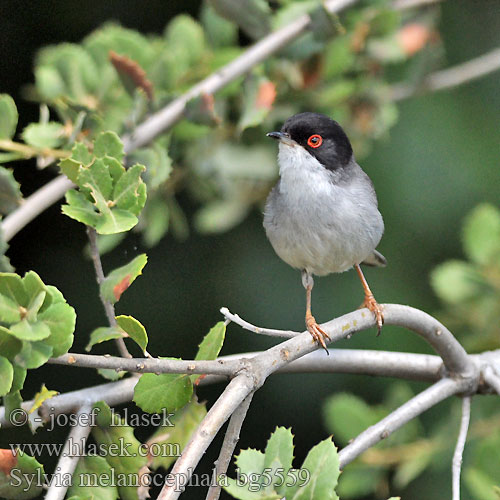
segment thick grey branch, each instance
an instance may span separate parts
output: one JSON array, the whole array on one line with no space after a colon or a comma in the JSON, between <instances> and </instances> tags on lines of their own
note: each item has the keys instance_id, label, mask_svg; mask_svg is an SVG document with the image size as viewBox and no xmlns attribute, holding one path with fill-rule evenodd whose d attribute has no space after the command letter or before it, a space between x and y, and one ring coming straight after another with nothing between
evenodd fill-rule
<instances>
[{"instance_id":1,"label":"thick grey branch","mask_svg":"<svg viewBox=\"0 0 500 500\"><path fill-rule=\"evenodd\" d=\"M446 378L439 381L413 398L383 419L376 424L368 428L354 439L350 444L340 451L339 455L341 468L345 467L367 449L390 436L396 430L431 407L453 395L468 389L469 385L467 381L462 379L457 380Z\"/></svg>"},{"instance_id":2,"label":"thick grey branch","mask_svg":"<svg viewBox=\"0 0 500 500\"><path fill-rule=\"evenodd\" d=\"M469 426L471 407L471 396L467 395L462 398L462 412L460 429L452 461L452 500L460 500L460 480L462 461L463 453Z\"/></svg>"},{"instance_id":3,"label":"thick grey branch","mask_svg":"<svg viewBox=\"0 0 500 500\"><path fill-rule=\"evenodd\" d=\"M57 466L53 475L54 476L48 491L45 497L46 500L64 500L68 487L68 483L67 478L72 475L76 467L81 456L84 456L85 446L86 441L91 429L91 425L74 425L71 429L59 459ZM82 415L90 413L92 405L86 404L78 410L76 422L79 422ZM73 453L77 450L76 454Z\"/></svg>"},{"instance_id":4,"label":"thick grey branch","mask_svg":"<svg viewBox=\"0 0 500 500\"><path fill-rule=\"evenodd\" d=\"M175 477L179 475L183 476L183 484L187 483L191 477L194 469L219 430L225 422L241 404L245 399L256 387L256 380L243 373L232 380L207 414L184 449L182 455L176 462L170 474L167 475L165 484L157 498L160 500L172 500L177 499L183 490L176 489L175 485L180 483Z\"/></svg>"},{"instance_id":5,"label":"thick grey branch","mask_svg":"<svg viewBox=\"0 0 500 500\"><path fill-rule=\"evenodd\" d=\"M220 474L226 474L235 448L239 440L241 428L249 408L254 393L250 393L237 409L235 410L230 419L226 432L219 456L215 465L215 478L219 478ZM205 500L218 500L220 496L221 486L218 484L213 483L210 487Z\"/></svg>"}]
</instances>

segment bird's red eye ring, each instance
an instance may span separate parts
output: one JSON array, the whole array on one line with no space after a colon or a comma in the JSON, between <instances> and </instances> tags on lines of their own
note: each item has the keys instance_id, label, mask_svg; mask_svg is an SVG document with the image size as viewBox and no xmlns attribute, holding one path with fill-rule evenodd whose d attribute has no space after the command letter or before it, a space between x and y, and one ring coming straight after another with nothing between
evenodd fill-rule
<instances>
[{"instance_id":1,"label":"bird's red eye ring","mask_svg":"<svg viewBox=\"0 0 500 500\"><path fill-rule=\"evenodd\" d=\"M310 147L315 148L317 148L321 146L323 141L322 137L316 133L308 138L307 143Z\"/></svg>"}]
</instances>

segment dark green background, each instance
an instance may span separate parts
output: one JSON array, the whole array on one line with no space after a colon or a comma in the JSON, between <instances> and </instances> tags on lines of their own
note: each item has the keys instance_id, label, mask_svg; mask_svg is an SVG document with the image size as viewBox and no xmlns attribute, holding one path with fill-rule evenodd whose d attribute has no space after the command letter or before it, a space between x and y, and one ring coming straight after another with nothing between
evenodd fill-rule
<instances>
[{"instance_id":1,"label":"dark green background","mask_svg":"<svg viewBox=\"0 0 500 500\"><path fill-rule=\"evenodd\" d=\"M400 118L385 141L379 141L362 165L374 182L387 229L379 248L389 261L387 269L367 269L366 276L379 301L408 304L433 314L440 306L429 285L429 274L435 265L453 257L461 258L460 223L471 208L483 200L499 205L500 181L500 107L499 72L450 91L408 100L399 104ZM116 312L130 314L144 322L150 338L149 351L154 354L192 358L202 337L220 317L219 308L224 305L256 325L299 330L303 328L304 294L299 274L279 260L264 236L260 213L255 212L229 234L207 237L192 233L188 240L181 243L168 236L153 250L141 248L139 240L133 235L103 260L106 271L123 264L142 251L147 251L150 259L145 271L119 303ZM37 105L23 101L22 85L32 81L32 62L37 48L50 43L79 40L106 20L119 20L123 25L145 32L160 32L170 17L179 12L197 13L199 2L131 1L59 1L19 2L3 0L0 4L0 92L10 93L19 105L21 127L38 117ZM45 282L56 285L78 312L75 351L82 351L91 329L106 324L91 265L81 254L86 241L82 226L62 216L57 205L44 213L12 240L9 255L19 274L34 268ZM391 380L345 375L284 375L272 377L256 395L243 428L240 446L262 448L275 425L291 426L296 437L296 454L301 460L311 446L327 436L320 415L323 398L340 390L354 391L371 403L379 402ZM446 51L446 64L457 64L500 45L500 4L499 0L444 1L439 27ZM356 308L362 300L362 291L355 273L350 272L316 280L313 297L314 314L322 322ZM48 366L30 374L24 394L29 399L44 380L49 388L61 392L103 382L92 370ZM421 339L400 329L387 327L378 339L374 330L359 334L339 347L431 352ZM401 493L405 500L450 497L451 474L426 474ZM223 354L263 349L274 342L230 325ZM50 172L37 172L34 166L25 163L17 165L15 174L27 195L51 178ZM64 438L43 431L33 438L27 433L8 434L8 439L45 442ZM423 416L424 424L446 417L452 406L448 401ZM199 389L200 398L213 401L223 386ZM189 215L197 206L185 195L179 200ZM185 498L204 498L204 493L193 491ZM211 451L203 463L208 467L215 456ZM137 435L147 437L147 429L139 429ZM455 439L457 429L450 429L450 439ZM425 384L413 384L415 391L422 389Z\"/></svg>"}]
</instances>

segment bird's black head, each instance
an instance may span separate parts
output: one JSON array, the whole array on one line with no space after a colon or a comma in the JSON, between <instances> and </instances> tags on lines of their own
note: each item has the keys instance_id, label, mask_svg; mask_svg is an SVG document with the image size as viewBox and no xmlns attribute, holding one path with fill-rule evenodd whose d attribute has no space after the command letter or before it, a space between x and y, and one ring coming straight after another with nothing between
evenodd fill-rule
<instances>
[{"instance_id":1,"label":"bird's black head","mask_svg":"<svg viewBox=\"0 0 500 500\"><path fill-rule=\"evenodd\" d=\"M322 164L325 168L333 170L347 165L351 159L353 153L351 144L345 133L341 127L337 122L322 114L309 112L305 112L294 115L285 121L280 132L272 132L267 135L276 138L280 140L284 143L292 146L297 145L301 146L305 149Z\"/></svg>"}]
</instances>

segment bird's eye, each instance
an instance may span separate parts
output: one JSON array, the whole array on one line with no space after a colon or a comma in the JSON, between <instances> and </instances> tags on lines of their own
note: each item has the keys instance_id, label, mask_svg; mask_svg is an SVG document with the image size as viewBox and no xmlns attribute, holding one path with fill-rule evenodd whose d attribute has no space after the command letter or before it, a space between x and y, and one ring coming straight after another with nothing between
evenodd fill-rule
<instances>
[{"instance_id":1,"label":"bird's eye","mask_svg":"<svg viewBox=\"0 0 500 500\"><path fill-rule=\"evenodd\" d=\"M323 141L322 137L316 133L308 138L307 143L310 147L315 148L316 148L320 147Z\"/></svg>"}]
</instances>

